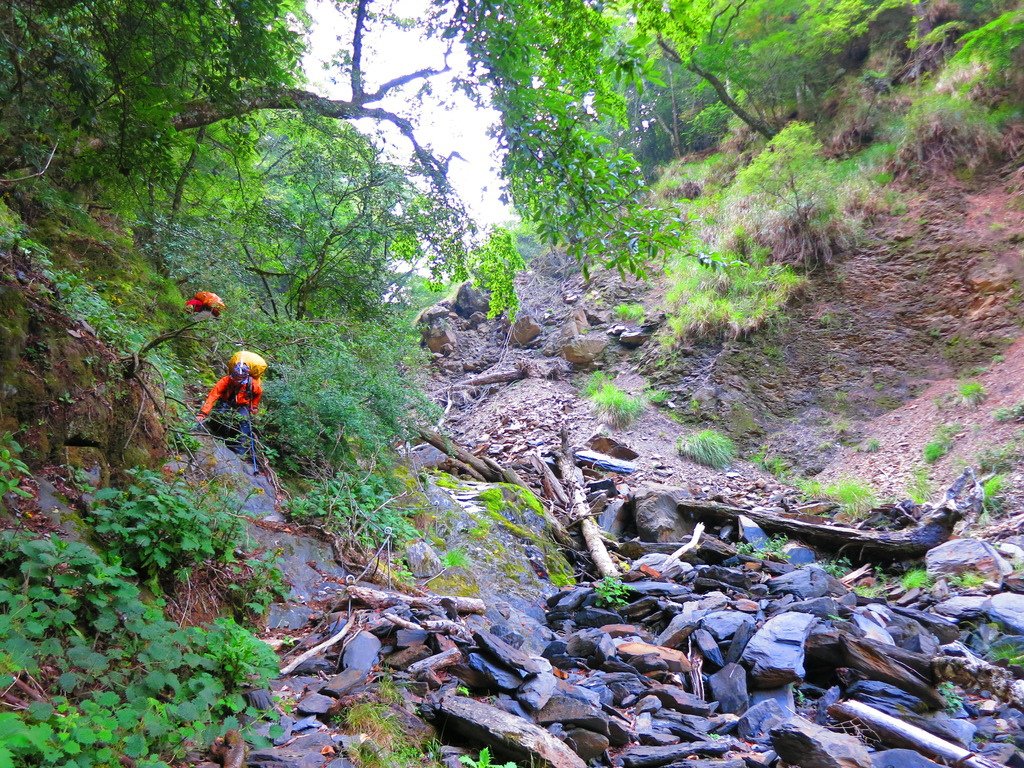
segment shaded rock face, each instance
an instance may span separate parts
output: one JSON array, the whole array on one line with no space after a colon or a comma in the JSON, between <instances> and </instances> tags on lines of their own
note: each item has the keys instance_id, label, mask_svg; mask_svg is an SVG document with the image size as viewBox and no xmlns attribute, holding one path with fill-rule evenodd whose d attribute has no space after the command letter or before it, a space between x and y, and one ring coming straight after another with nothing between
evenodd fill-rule
<instances>
[{"instance_id":1,"label":"shaded rock face","mask_svg":"<svg viewBox=\"0 0 1024 768\"><path fill-rule=\"evenodd\" d=\"M757 688L773 688L804 679L804 643L817 620L813 615L799 613L784 613L771 618L757 631L744 650L742 660L751 670L751 675Z\"/></svg>"},{"instance_id":2,"label":"shaded rock face","mask_svg":"<svg viewBox=\"0 0 1024 768\"><path fill-rule=\"evenodd\" d=\"M604 351L608 344L607 336L599 333L592 333L587 335L574 337L564 344L559 353L565 360L579 367L586 367L594 364L597 359Z\"/></svg>"},{"instance_id":3,"label":"shaded rock face","mask_svg":"<svg viewBox=\"0 0 1024 768\"><path fill-rule=\"evenodd\" d=\"M429 578L440 573L443 567L437 554L431 546L426 541L419 541L410 545L405 552L405 558L413 575L417 578Z\"/></svg>"},{"instance_id":4,"label":"shaded rock face","mask_svg":"<svg viewBox=\"0 0 1024 768\"><path fill-rule=\"evenodd\" d=\"M448 351L456 346L458 342L458 338L452 324L446 319L439 319L423 327L421 332L424 344L432 353L442 353Z\"/></svg>"},{"instance_id":5,"label":"shaded rock face","mask_svg":"<svg viewBox=\"0 0 1024 768\"><path fill-rule=\"evenodd\" d=\"M772 746L781 758L788 763L805 768L872 768L872 760L865 746L853 736L834 732L801 718L795 717L771 731Z\"/></svg>"},{"instance_id":6,"label":"shaded rock face","mask_svg":"<svg viewBox=\"0 0 1024 768\"><path fill-rule=\"evenodd\" d=\"M465 281L459 288L452 308L460 317L468 319L477 313L487 314L490 306L490 294L486 291L473 285L471 281Z\"/></svg>"},{"instance_id":7,"label":"shaded rock face","mask_svg":"<svg viewBox=\"0 0 1024 768\"><path fill-rule=\"evenodd\" d=\"M531 315L527 313L521 313L517 318L511 329L511 339L512 343L518 346L525 346L535 340L541 333L541 327Z\"/></svg>"},{"instance_id":8,"label":"shaded rock face","mask_svg":"<svg viewBox=\"0 0 1024 768\"><path fill-rule=\"evenodd\" d=\"M488 618L496 624L505 624L526 639L524 647L538 654L552 637L544 626L543 600L572 580L572 570L550 536L544 519L518 492L507 486L467 483L454 490L430 485L426 493L435 527L434 545L439 553L458 549L466 553L470 562L469 567L449 569L429 582L431 590L437 593L482 598L488 606Z\"/></svg>"},{"instance_id":9,"label":"shaded rock face","mask_svg":"<svg viewBox=\"0 0 1024 768\"><path fill-rule=\"evenodd\" d=\"M693 525L677 513L677 505L680 500L690 498L691 494L685 489L655 485L642 488L636 498L634 515L638 536L642 541L655 542L683 541L693 533Z\"/></svg>"},{"instance_id":10,"label":"shaded rock face","mask_svg":"<svg viewBox=\"0 0 1024 768\"><path fill-rule=\"evenodd\" d=\"M945 576L953 576L967 572L975 572L996 583L1001 583L1004 576L1012 572L1012 567L989 543L976 539L964 539L951 540L929 550L926 556L927 573L934 578Z\"/></svg>"}]
</instances>

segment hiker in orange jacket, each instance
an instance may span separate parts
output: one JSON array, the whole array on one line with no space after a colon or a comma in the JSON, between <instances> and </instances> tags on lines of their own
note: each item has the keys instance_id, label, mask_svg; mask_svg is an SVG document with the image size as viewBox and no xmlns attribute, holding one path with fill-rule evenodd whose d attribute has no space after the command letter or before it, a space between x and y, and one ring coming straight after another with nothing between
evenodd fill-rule
<instances>
[{"instance_id":1,"label":"hiker in orange jacket","mask_svg":"<svg viewBox=\"0 0 1024 768\"><path fill-rule=\"evenodd\" d=\"M245 363L237 363L232 369L230 374L221 378L210 391L206 400L197 417L197 422L202 423L213 411L236 414L240 423L236 432L240 432L245 438L244 442L236 437L227 444L237 454L242 455L247 451L252 439L251 417L256 414L262 395L262 386L259 380L251 377L249 366Z\"/></svg>"},{"instance_id":2,"label":"hiker in orange jacket","mask_svg":"<svg viewBox=\"0 0 1024 768\"><path fill-rule=\"evenodd\" d=\"M223 300L214 293L206 291L198 292L189 300L185 304L186 311L193 313L208 311L215 317L219 317L220 313L225 307Z\"/></svg>"}]
</instances>

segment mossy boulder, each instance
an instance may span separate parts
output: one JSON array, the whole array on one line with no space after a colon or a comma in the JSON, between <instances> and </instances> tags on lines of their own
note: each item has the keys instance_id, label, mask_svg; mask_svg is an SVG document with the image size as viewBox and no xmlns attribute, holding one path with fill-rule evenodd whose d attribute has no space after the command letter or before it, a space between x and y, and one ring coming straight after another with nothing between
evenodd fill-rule
<instances>
[{"instance_id":1,"label":"mossy boulder","mask_svg":"<svg viewBox=\"0 0 1024 768\"><path fill-rule=\"evenodd\" d=\"M431 580L429 586L433 592L478 597L488 604L488 617L491 621L506 624L531 641L539 643L538 651L543 647L539 632L544 620L540 606L545 598L560 587L573 583L573 570L550 535L541 504L532 493L513 485L454 482L450 476L442 474L428 485L427 496L432 508L431 541L441 554L457 552L468 561L464 566L447 568L441 575Z\"/></svg>"}]
</instances>

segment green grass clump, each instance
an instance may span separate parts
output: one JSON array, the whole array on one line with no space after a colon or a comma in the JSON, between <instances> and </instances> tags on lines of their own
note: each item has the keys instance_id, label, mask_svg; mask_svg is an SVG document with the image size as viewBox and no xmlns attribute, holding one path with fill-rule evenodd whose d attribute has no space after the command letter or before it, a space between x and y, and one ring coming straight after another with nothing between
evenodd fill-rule
<instances>
[{"instance_id":1,"label":"green grass clump","mask_svg":"<svg viewBox=\"0 0 1024 768\"><path fill-rule=\"evenodd\" d=\"M750 259L749 263L735 262L723 265L707 266L688 254L676 260L669 270L669 288L666 298L668 308L668 324L676 341L687 341L710 337L738 338L756 330L781 313L788 302L805 285L806 280L789 267L767 263L762 259Z\"/></svg>"},{"instance_id":2,"label":"green grass clump","mask_svg":"<svg viewBox=\"0 0 1024 768\"><path fill-rule=\"evenodd\" d=\"M732 462L736 455L736 448L732 440L725 435L714 430L704 430L694 434L679 438L677 445L678 452L683 456L703 465L715 468L723 468Z\"/></svg>"},{"instance_id":3,"label":"green grass clump","mask_svg":"<svg viewBox=\"0 0 1024 768\"><path fill-rule=\"evenodd\" d=\"M979 405L986 399L988 394L986 389L980 382L974 381L961 382L958 388L958 398L961 403L968 406L975 407Z\"/></svg>"},{"instance_id":4,"label":"green grass clump","mask_svg":"<svg viewBox=\"0 0 1024 768\"><path fill-rule=\"evenodd\" d=\"M823 488L824 495L840 504L844 512L851 517L861 517L878 503L877 493L866 483L854 478L842 478Z\"/></svg>"},{"instance_id":5,"label":"green grass clump","mask_svg":"<svg viewBox=\"0 0 1024 768\"><path fill-rule=\"evenodd\" d=\"M928 501L931 496L933 491L927 467L919 467L912 471L911 477L905 489L905 492L909 498L917 504L923 504Z\"/></svg>"},{"instance_id":6,"label":"green grass clump","mask_svg":"<svg viewBox=\"0 0 1024 768\"><path fill-rule=\"evenodd\" d=\"M932 586L932 580L925 569L921 568L915 568L904 573L900 579L900 584L903 589L907 591L914 589L926 589Z\"/></svg>"},{"instance_id":7,"label":"green grass clump","mask_svg":"<svg viewBox=\"0 0 1024 768\"><path fill-rule=\"evenodd\" d=\"M996 515L1002 511L1004 503L1004 495L1007 484L1007 478L1005 474L997 473L983 482L984 499L983 502L984 511L990 515Z\"/></svg>"},{"instance_id":8,"label":"green grass clump","mask_svg":"<svg viewBox=\"0 0 1024 768\"><path fill-rule=\"evenodd\" d=\"M1001 422L1015 421L1024 420L1024 402L1008 407L1002 407L998 408L993 411L993 417L996 421Z\"/></svg>"},{"instance_id":9,"label":"green grass clump","mask_svg":"<svg viewBox=\"0 0 1024 768\"><path fill-rule=\"evenodd\" d=\"M923 450L924 460L928 463L934 463L947 454L952 449L955 436L960 426L956 425L951 425L947 424L940 427L937 431L933 440L926 444Z\"/></svg>"},{"instance_id":10,"label":"green grass clump","mask_svg":"<svg viewBox=\"0 0 1024 768\"><path fill-rule=\"evenodd\" d=\"M987 581L986 577L979 573L971 571L967 571L951 577L948 580L952 586L963 589L971 589L978 588L984 585Z\"/></svg>"},{"instance_id":11,"label":"green grass clump","mask_svg":"<svg viewBox=\"0 0 1024 768\"><path fill-rule=\"evenodd\" d=\"M595 405L597 413L612 426L618 428L624 428L635 422L641 415L647 403L643 396L632 396L610 383L605 383L589 397Z\"/></svg>"},{"instance_id":12,"label":"green grass clump","mask_svg":"<svg viewBox=\"0 0 1024 768\"><path fill-rule=\"evenodd\" d=\"M858 451L864 453L873 453L880 450L880 441L876 438L869 439L858 448Z\"/></svg>"},{"instance_id":13,"label":"green grass clump","mask_svg":"<svg viewBox=\"0 0 1024 768\"><path fill-rule=\"evenodd\" d=\"M621 320L642 324L646 317L645 309L641 304L633 303L628 304L619 304L612 310L615 317Z\"/></svg>"},{"instance_id":14,"label":"green grass clump","mask_svg":"<svg viewBox=\"0 0 1024 768\"><path fill-rule=\"evenodd\" d=\"M612 383L612 378L606 373L602 371L595 371L589 375L584 386L584 395L589 398L594 396L600 390L605 386Z\"/></svg>"},{"instance_id":15,"label":"green grass clump","mask_svg":"<svg viewBox=\"0 0 1024 768\"><path fill-rule=\"evenodd\" d=\"M1010 441L1004 444L987 446L977 453L975 460L980 469L985 472L1003 473L1012 470L1021 458L1022 448L1018 441Z\"/></svg>"}]
</instances>

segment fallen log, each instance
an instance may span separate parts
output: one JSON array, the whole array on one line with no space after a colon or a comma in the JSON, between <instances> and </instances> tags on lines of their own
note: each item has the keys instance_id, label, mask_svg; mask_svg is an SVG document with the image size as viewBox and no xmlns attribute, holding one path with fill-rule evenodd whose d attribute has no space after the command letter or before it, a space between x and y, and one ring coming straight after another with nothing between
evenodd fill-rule
<instances>
[{"instance_id":1,"label":"fallen log","mask_svg":"<svg viewBox=\"0 0 1024 768\"><path fill-rule=\"evenodd\" d=\"M412 664L406 669L407 673L415 678L419 676L439 671L462 660L463 656L462 652L457 648L452 648L421 660Z\"/></svg>"},{"instance_id":2,"label":"fallen log","mask_svg":"<svg viewBox=\"0 0 1024 768\"><path fill-rule=\"evenodd\" d=\"M878 741L888 746L913 749L927 756L968 768L1000 768L999 764L940 738L922 729L889 715L859 701L841 701L827 708L830 716L845 722L851 722L862 727L876 737Z\"/></svg>"},{"instance_id":3,"label":"fallen log","mask_svg":"<svg viewBox=\"0 0 1024 768\"><path fill-rule=\"evenodd\" d=\"M888 562L922 556L930 549L948 540L954 525L965 515L975 513L983 498L983 492L974 475L973 470L969 469L948 489L941 503L923 505L924 513L916 527L899 531L871 531L787 517L768 512L741 508L715 502L689 499L680 501L676 507L679 512L697 519L726 520L735 521L742 515L751 519L766 531L778 533L839 551L849 547L856 549L860 560L875 559Z\"/></svg>"},{"instance_id":4,"label":"fallen log","mask_svg":"<svg viewBox=\"0 0 1024 768\"><path fill-rule=\"evenodd\" d=\"M480 375L457 383L455 386L462 387L469 387L484 386L492 384L505 383L520 380L527 377L527 371L524 367L513 370L499 371Z\"/></svg>"},{"instance_id":5,"label":"fallen log","mask_svg":"<svg viewBox=\"0 0 1024 768\"><path fill-rule=\"evenodd\" d=\"M946 704L945 700L936 690L930 675L929 660L927 656L863 638L855 638L844 633L840 636L844 665L862 672L869 679L888 683L912 694L936 709L942 709Z\"/></svg>"},{"instance_id":6,"label":"fallen log","mask_svg":"<svg viewBox=\"0 0 1024 768\"><path fill-rule=\"evenodd\" d=\"M679 558L688 562L693 561L708 563L719 563L736 555L735 548L713 536L706 536L701 539L695 549L687 551ZM619 554L632 560L638 559L645 555L654 553L672 555L683 545L679 542L642 542L637 539L631 539L626 541L619 542L616 549Z\"/></svg>"},{"instance_id":7,"label":"fallen log","mask_svg":"<svg viewBox=\"0 0 1024 768\"><path fill-rule=\"evenodd\" d=\"M394 592L387 592L349 584L345 589L346 597L341 600L334 606L333 611L343 606L349 597L377 610L381 610L398 604L402 604L415 608L436 608L441 607L443 601L449 601L458 613L483 614L486 609L486 604L480 599L457 596L443 596L421 597L407 595Z\"/></svg>"},{"instance_id":8,"label":"fallen log","mask_svg":"<svg viewBox=\"0 0 1024 768\"><path fill-rule=\"evenodd\" d=\"M611 558L601 536L600 528L591 516L591 512L584 489L584 479L581 471L573 460L568 444L568 427L563 423L561 430L561 450L557 456L557 462L566 491L566 495L570 500L573 516L579 523L584 540L598 573L603 577L616 578L620 576L620 571Z\"/></svg>"},{"instance_id":9,"label":"fallen log","mask_svg":"<svg viewBox=\"0 0 1024 768\"><path fill-rule=\"evenodd\" d=\"M283 667L280 672L281 676L289 674L297 668L301 663L340 642L348 633L355 624L355 618L351 617L348 621L337 633L326 640L301 654L288 664Z\"/></svg>"}]
</instances>

